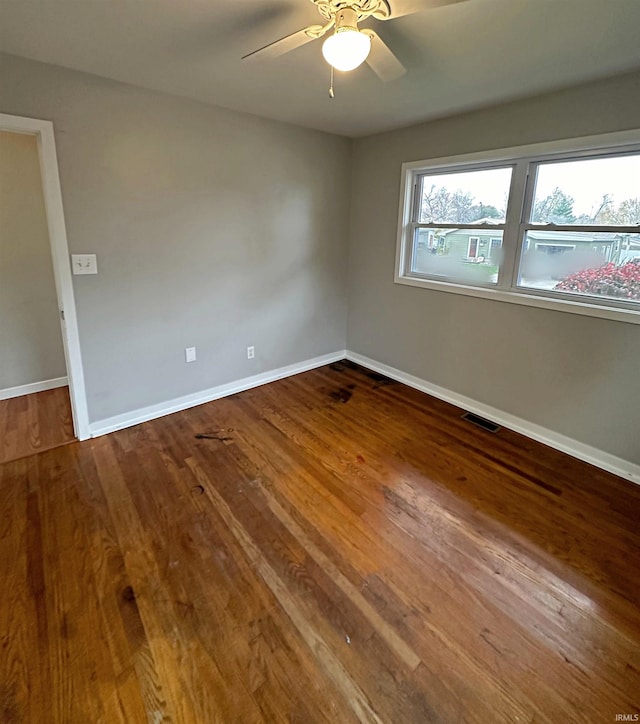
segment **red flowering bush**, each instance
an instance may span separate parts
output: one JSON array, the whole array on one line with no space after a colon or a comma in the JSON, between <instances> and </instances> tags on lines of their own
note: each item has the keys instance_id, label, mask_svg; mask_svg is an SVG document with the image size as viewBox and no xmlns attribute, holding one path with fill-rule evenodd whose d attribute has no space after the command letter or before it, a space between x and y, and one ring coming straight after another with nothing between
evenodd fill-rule
<instances>
[{"instance_id":1,"label":"red flowering bush","mask_svg":"<svg viewBox=\"0 0 640 724\"><path fill-rule=\"evenodd\" d=\"M640 260L632 260L618 267L613 262L597 268L587 269L573 274L559 282L554 288L557 290L586 294L591 294L628 299L640 300Z\"/></svg>"}]
</instances>

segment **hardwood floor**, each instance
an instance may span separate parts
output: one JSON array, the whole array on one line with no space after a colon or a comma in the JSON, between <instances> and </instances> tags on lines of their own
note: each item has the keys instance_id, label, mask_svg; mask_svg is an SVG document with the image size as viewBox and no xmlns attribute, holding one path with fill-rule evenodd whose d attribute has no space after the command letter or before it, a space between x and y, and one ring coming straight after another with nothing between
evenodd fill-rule
<instances>
[{"instance_id":1,"label":"hardwood floor","mask_svg":"<svg viewBox=\"0 0 640 724\"><path fill-rule=\"evenodd\" d=\"M90 441L69 445L0 466L0 565L3 596L0 611L0 719L4 722L356 722L614 722L616 715L640 713L640 488L504 429L493 435L460 419L461 410L347 363L335 364Z\"/></svg>"},{"instance_id":2,"label":"hardwood floor","mask_svg":"<svg viewBox=\"0 0 640 724\"><path fill-rule=\"evenodd\" d=\"M68 387L65 386L41 392L8 399L0 401L0 464L75 441Z\"/></svg>"}]
</instances>

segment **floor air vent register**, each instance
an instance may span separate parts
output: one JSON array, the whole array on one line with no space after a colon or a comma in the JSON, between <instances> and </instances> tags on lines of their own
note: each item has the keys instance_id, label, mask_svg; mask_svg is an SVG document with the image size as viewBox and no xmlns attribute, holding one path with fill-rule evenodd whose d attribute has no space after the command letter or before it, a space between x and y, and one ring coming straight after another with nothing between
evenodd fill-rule
<instances>
[{"instance_id":1,"label":"floor air vent register","mask_svg":"<svg viewBox=\"0 0 640 724\"><path fill-rule=\"evenodd\" d=\"M462 415L462 419L464 419L490 432L494 433L500 430L500 426L486 419L474 414L470 412L466 412L466 413Z\"/></svg>"}]
</instances>

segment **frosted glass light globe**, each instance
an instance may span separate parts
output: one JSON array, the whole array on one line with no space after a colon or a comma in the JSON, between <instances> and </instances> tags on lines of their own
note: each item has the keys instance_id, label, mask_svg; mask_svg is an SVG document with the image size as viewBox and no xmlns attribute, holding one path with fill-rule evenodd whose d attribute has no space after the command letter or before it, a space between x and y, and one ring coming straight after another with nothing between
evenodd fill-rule
<instances>
[{"instance_id":1,"label":"frosted glass light globe","mask_svg":"<svg viewBox=\"0 0 640 724\"><path fill-rule=\"evenodd\" d=\"M350 29L344 29L336 32L324 41L322 48L324 59L338 71L350 71L356 68L364 62L368 56L371 48L371 40L369 36L356 30Z\"/></svg>"}]
</instances>

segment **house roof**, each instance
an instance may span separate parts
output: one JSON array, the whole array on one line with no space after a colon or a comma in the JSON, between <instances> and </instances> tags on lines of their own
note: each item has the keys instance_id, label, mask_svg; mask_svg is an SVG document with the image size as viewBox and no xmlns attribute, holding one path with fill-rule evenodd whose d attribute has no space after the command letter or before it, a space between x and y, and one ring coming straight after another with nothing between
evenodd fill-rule
<instances>
[{"instance_id":1,"label":"house roof","mask_svg":"<svg viewBox=\"0 0 640 724\"><path fill-rule=\"evenodd\" d=\"M612 241L618 238L620 235L616 233L602 232L597 233L565 231L548 231L535 229L527 232L528 237L535 240L554 241L569 241L581 243L604 242ZM473 229L467 229L454 228L441 231L444 236L454 233L467 232L469 236L495 236L503 231L489 228ZM640 234L636 234L626 235L629 239L633 247L640 246ZM495 219L492 220L482 219L476 223L496 223Z\"/></svg>"},{"instance_id":2,"label":"house roof","mask_svg":"<svg viewBox=\"0 0 640 724\"><path fill-rule=\"evenodd\" d=\"M618 235L614 233L600 233L557 231L529 230L526 235L532 239L553 241L556 240L573 241L581 243L588 242L606 242L615 240Z\"/></svg>"}]
</instances>

